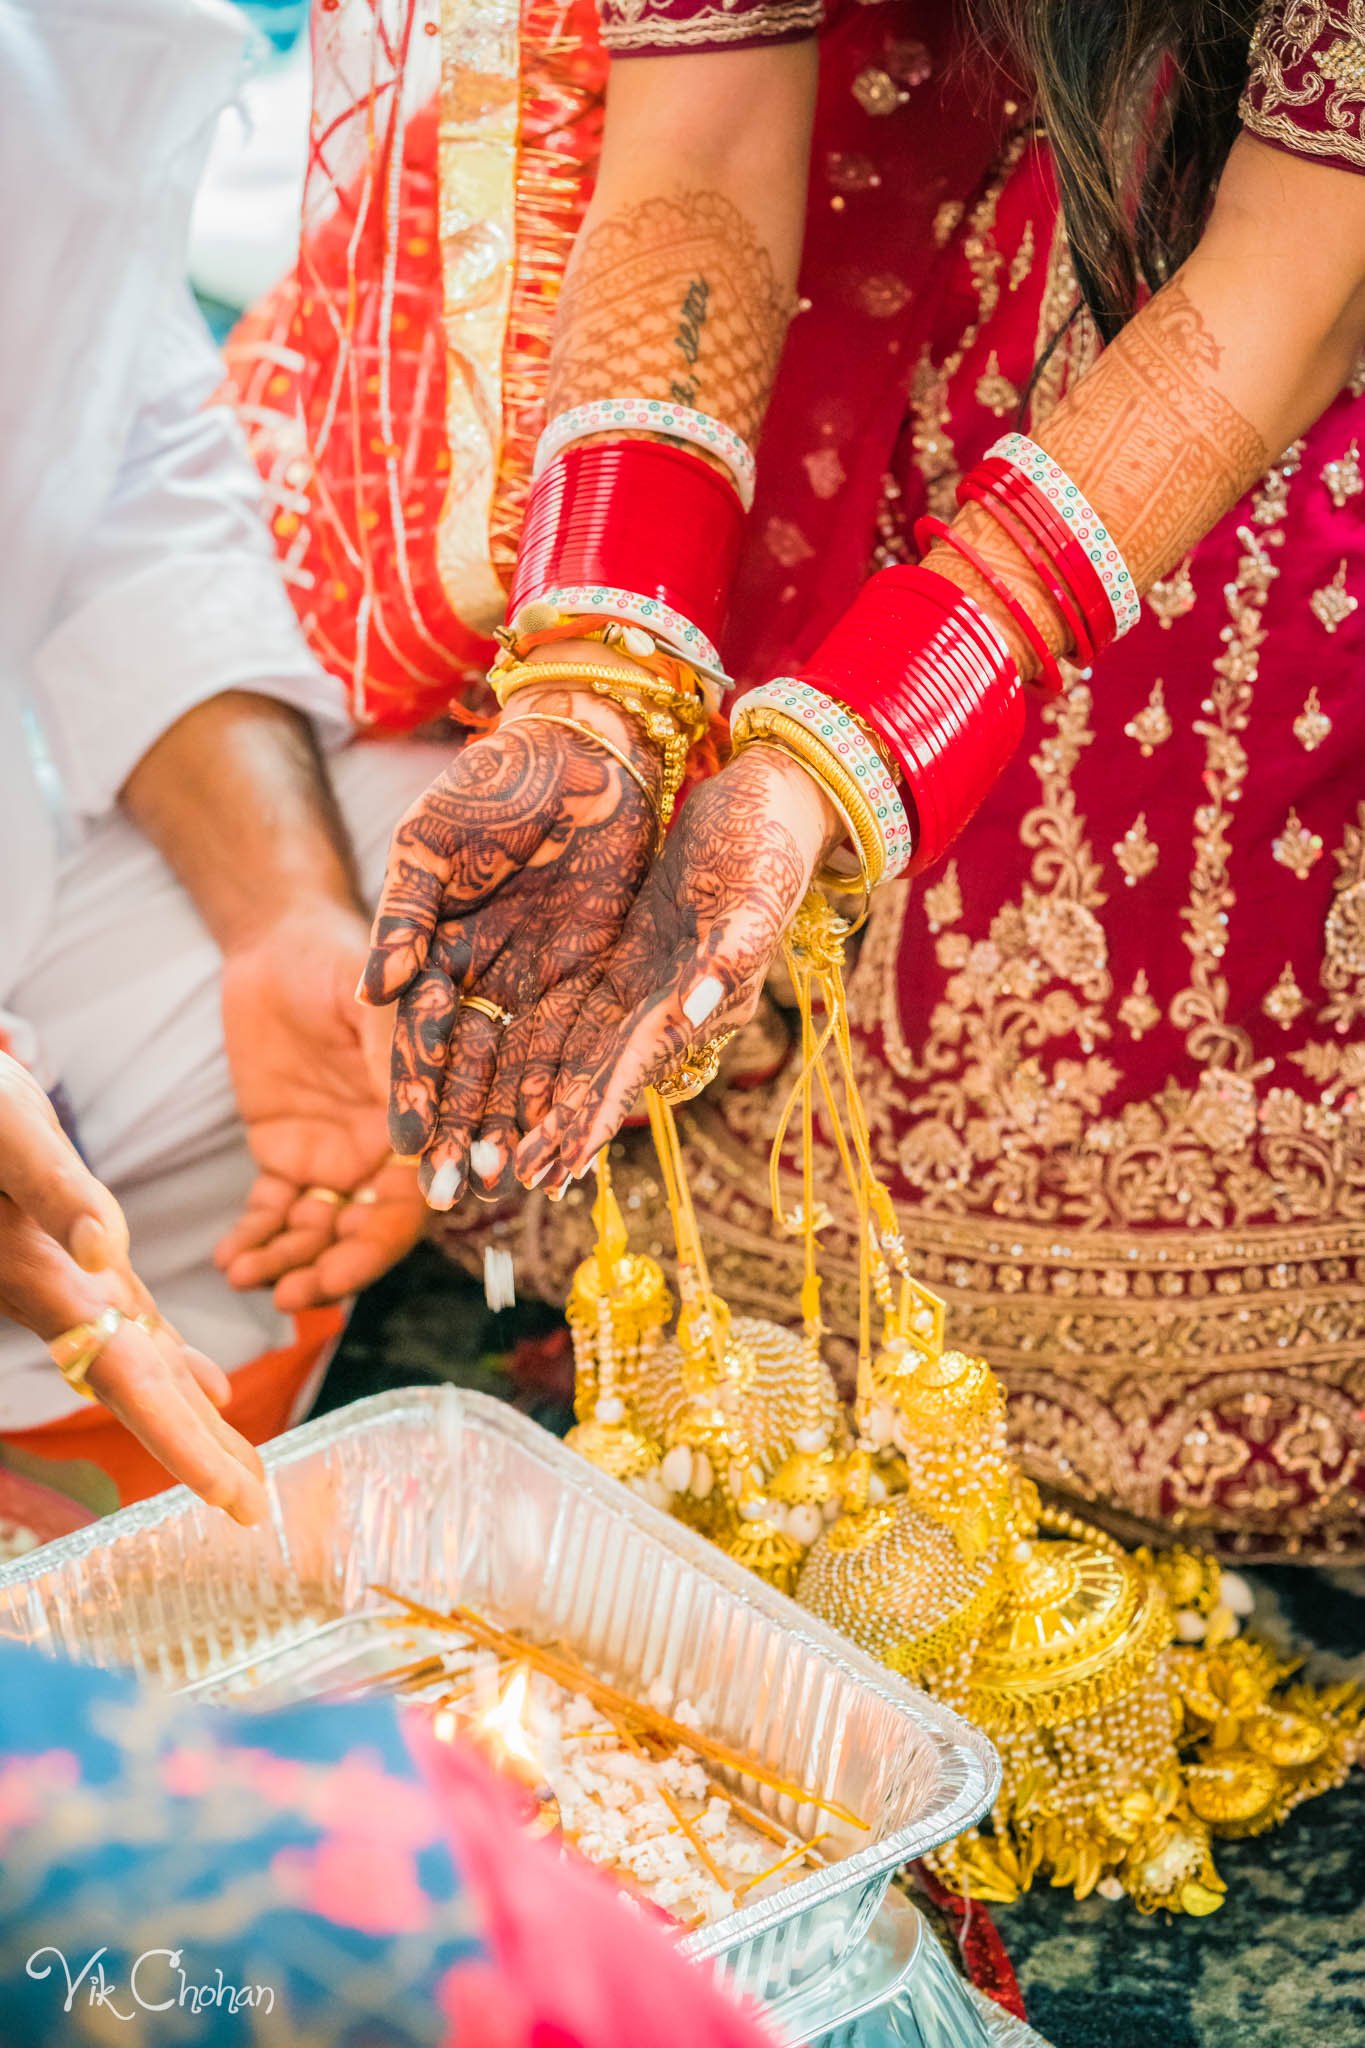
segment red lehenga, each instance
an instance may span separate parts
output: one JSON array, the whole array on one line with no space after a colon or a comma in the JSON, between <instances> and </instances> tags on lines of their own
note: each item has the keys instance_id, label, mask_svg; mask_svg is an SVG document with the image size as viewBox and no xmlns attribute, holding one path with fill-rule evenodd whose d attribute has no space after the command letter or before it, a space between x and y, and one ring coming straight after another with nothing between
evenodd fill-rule
<instances>
[{"instance_id":1,"label":"red lehenga","mask_svg":"<svg viewBox=\"0 0 1365 2048\"><path fill-rule=\"evenodd\" d=\"M866 1105L923 1277L949 1298L957 1334L1001 1369L1026 1462L1039 1479L1150 1522L1201 1530L1250 1553L1344 1554L1365 1545L1365 802L1363 373L1198 550L1150 593L1142 626L1035 723L1026 747L940 871L880 891L850 989ZM314 160L340 196L309 226L301 274L240 335L233 357L306 622L369 716L412 723L476 678L516 534L558 265L582 205L597 144L603 64L589 7L521 6L446 3L444 79L402 124L384 115L383 79L349 80L363 168L333 162L325 109ZM962 55L954 9L923 0L850 8L826 29L803 293L760 452L760 488L726 650L736 676L782 672L812 646L875 562L902 558L920 511L950 508L957 475L1018 417L1036 427L1094 351L1076 302L1046 149L1008 80ZM1259 29L1245 118L1267 142L1365 171L1365 10L1358 0L1276 0ZM773 1237L758 1167L773 1120L770 1096L719 1092L686 1115L689 1158L718 1284L739 1313L789 1314L799 1253ZM586 1203L571 1197L456 1227L457 1257L495 1233L514 1245L523 1288L560 1298L589 1234ZM606 29L619 49L742 41L744 9L611 0ZM438 44L409 0L324 1L319 51L362 16ZM618 1169L647 1240L667 1235L646 1149ZM826 1292L832 1322L854 1325L854 1260L846 1237ZM757 19L769 38L805 15L765 0Z\"/></svg>"}]
</instances>

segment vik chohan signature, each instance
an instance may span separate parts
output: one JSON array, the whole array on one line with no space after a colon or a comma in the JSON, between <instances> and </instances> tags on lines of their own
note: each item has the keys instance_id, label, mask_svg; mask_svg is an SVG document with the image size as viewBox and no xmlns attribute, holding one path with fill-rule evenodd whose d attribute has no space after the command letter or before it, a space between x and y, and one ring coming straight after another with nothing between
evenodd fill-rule
<instances>
[{"instance_id":1,"label":"vik chohan signature","mask_svg":"<svg viewBox=\"0 0 1365 2048\"><path fill-rule=\"evenodd\" d=\"M183 1952L178 1949L148 1949L132 1960L125 1987L106 1972L107 1946L99 1948L75 1968L62 1951L52 1945L35 1951L27 1960L27 1975L38 1981L54 1978L54 1989L61 1991L64 1982L63 2011L69 2015L79 1999L121 2021L130 2022L140 2013L160 2013L179 2008L193 2014L216 2010L232 2013L252 2011L273 2012L276 1993L271 1986L255 1984L232 1985L217 1967L209 1981L194 1981L183 1968Z\"/></svg>"}]
</instances>

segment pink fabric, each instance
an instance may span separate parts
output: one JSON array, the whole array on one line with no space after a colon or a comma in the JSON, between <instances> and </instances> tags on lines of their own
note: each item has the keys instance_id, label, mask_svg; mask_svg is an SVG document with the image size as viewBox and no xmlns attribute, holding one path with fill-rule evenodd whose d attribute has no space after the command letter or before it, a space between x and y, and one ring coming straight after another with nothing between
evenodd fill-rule
<instances>
[{"instance_id":1,"label":"pink fabric","mask_svg":"<svg viewBox=\"0 0 1365 2048\"><path fill-rule=\"evenodd\" d=\"M407 1726L408 1741L424 1774L445 1807L453 1853L478 1903L493 1962L484 1973L463 1965L448 1978L445 2008L454 2048L679 2048L764 2048L771 2038L721 1994L705 1969L692 1967L673 1949L651 1908L631 1909L608 1880L575 1857L524 1836L509 1792L469 1749L436 1741L424 1717L413 1715Z\"/></svg>"}]
</instances>

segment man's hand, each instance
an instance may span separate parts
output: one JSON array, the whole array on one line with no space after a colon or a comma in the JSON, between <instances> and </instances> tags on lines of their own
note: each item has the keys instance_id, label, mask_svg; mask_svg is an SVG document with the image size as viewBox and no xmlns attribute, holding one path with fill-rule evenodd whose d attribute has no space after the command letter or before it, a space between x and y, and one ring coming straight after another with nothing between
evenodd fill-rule
<instances>
[{"instance_id":1,"label":"man's hand","mask_svg":"<svg viewBox=\"0 0 1365 2048\"><path fill-rule=\"evenodd\" d=\"M367 931L360 914L326 903L287 915L223 962L223 1010L229 1067L252 1155L260 1170L242 1216L220 1243L216 1258L231 1284L244 1290L274 1283L275 1304L285 1313L341 1298L373 1282L410 1248L420 1232L424 1211L412 1165L394 1158L389 1145L384 1104L366 1060L366 1014L355 1001L355 985L367 957Z\"/></svg>"},{"instance_id":2,"label":"man's hand","mask_svg":"<svg viewBox=\"0 0 1365 2048\"><path fill-rule=\"evenodd\" d=\"M563 1043L562 1064L549 1113L518 1149L515 1171L528 1186L547 1182L552 1190L581 1175L619 1127L645 1087L659 1080L690 1050L749 1021L757 1009L767 971L822 855L843 830L831 806L810 774L773 749L754 744L690 797L587 1001Z\"/></svg>"},{"instance_id":3,"label":"man's hand","mask_svg":"<svg viewBox=\"0 0 1365 2048\"><path fill-rule=\"evenodd\" d=\"M521 695L493 733L470 744L398 824L375 926L363 994L372 1005L397 1001L389 1132L396 1151L422 1155L422 1181L432 1207L448 1209L471 1176L477 1193L495 1194L508 1182L515 1146L547 1113L564 1043L637 894L655 841L656 818L644 790L610 750L557 720L568 717L602 732L650 788L657 788L660 764L635 722L588 693L548 688ZM511 1021L461 1002L471 996Z\"/></svg>"},{"instance_id":4,"label":"man's hand","mask_svg":"<svg viewBox=\"0 0 1365 2048\"><path fill-rule=\"evenodd\" d=\"M217 1412L230 1397L227 1377L157 1318L154 1302L128 1264L128 1231L116 1202L84 1165L62 1131L42 1089L16 1061L0 1053L0 1313L49 1341L115 1306L127 1316L88 1371L87 1386L173 1476L244 1524L263 1520L267 1507L261 1463L255 1451Z\"/></svg>"}]
</instances>

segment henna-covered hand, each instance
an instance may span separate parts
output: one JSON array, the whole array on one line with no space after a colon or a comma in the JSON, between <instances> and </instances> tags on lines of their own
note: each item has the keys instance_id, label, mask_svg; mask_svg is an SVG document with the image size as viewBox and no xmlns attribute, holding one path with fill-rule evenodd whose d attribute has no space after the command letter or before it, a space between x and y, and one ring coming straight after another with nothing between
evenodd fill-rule
<instances>
[{"instance_id":1,"label":"henna-covered hand","mask_svg":"<svg viewBox=\"0 0 1365 2048\"><path fill-rule=\"evenodd\" d=\"M583 1171L619 1126L644 1087L658 1080L689 1050L749 1020L759 1002L767 970L822 854L840 832L832 809L813 779L780 752L755 744L689 799L590 997L565 1040L553 1108L517 1151L516 1171L528 1186L548 1181L552 1188Z\"/></svg>"},{"instance_id":2,"label":"henna-covered hand","mask_svg":"<svg viewBox=\"0 0 1365 2048\"><path fill-rule=\"evenodd\" d=\"M657 758L634 724L597 699L569 690L547 688L519 698L493 733L469 744L402 820L395 833L362 991L371 1004L399 1003L394 1035L389 1130L396 1151L423 1155L422 1182L432 1207L449 1208L470 1178L478 1193L493 1194L507 1182L516 1145L548 1112L564 1044L635 899L653 848L657 820L643 789L606 747L553 719L572 718L603 732L657 789ZM460 999L474 995L511 1020L505 1024Z\"/></svg>"}]
</instances>

